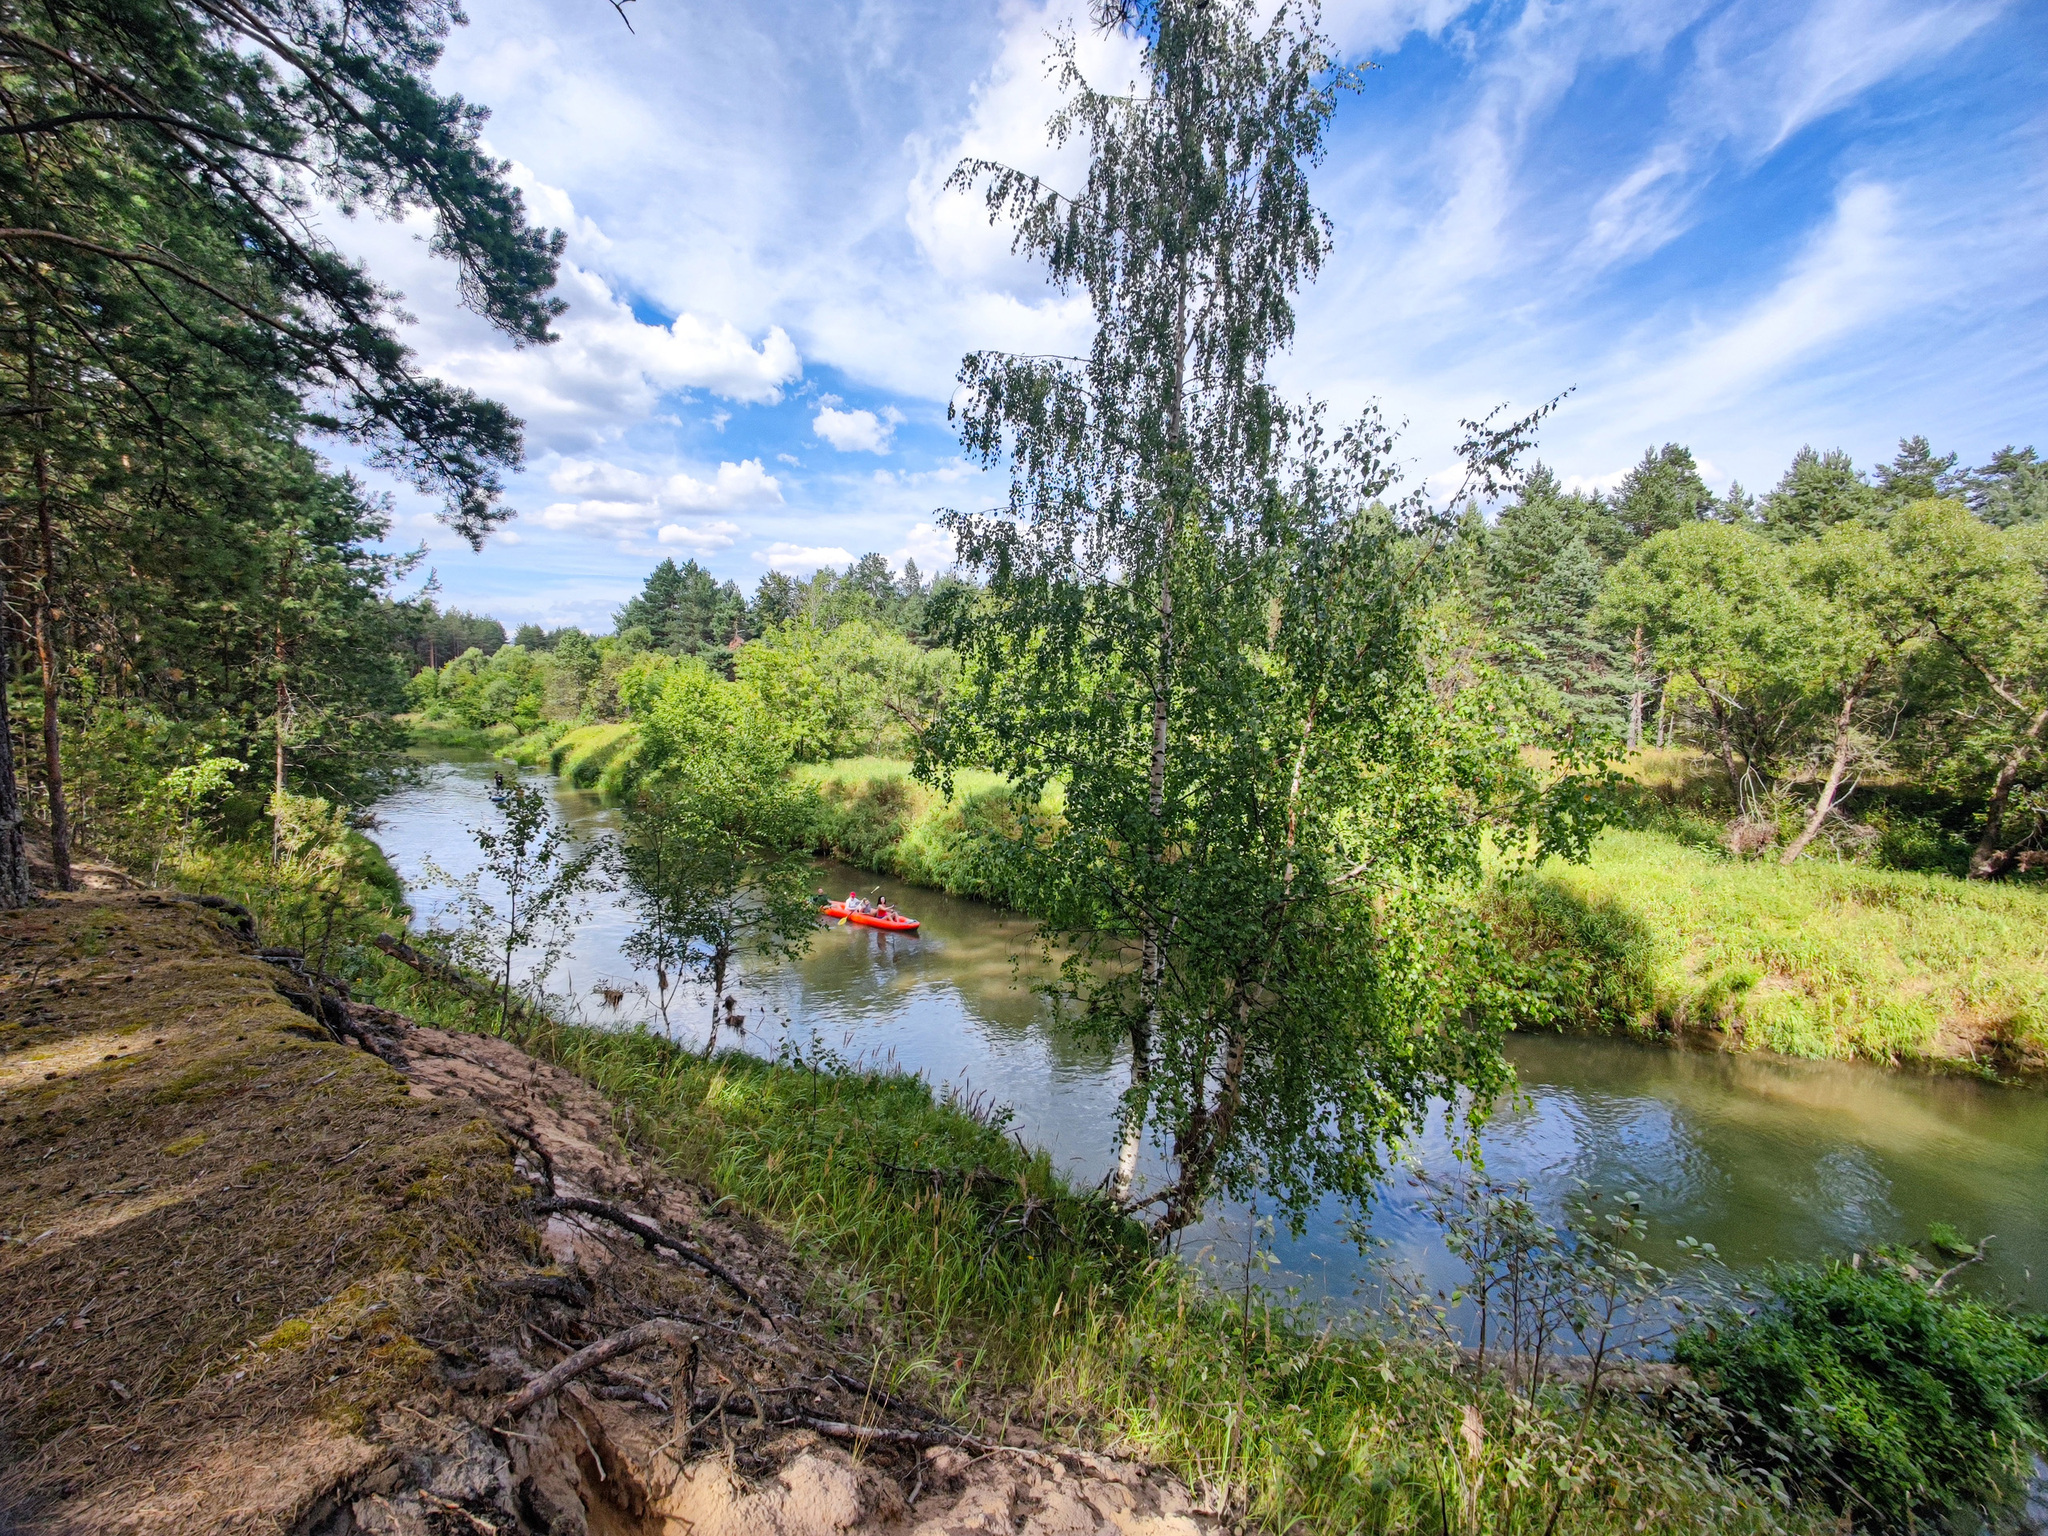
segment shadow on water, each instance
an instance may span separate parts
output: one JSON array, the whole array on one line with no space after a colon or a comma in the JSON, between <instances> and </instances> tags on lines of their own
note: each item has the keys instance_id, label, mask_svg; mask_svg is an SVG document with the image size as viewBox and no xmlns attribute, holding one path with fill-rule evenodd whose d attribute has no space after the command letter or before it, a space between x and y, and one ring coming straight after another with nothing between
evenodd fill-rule
<instances>
[{"instance_id":1,"label":"shadow on water","mask_svg":"<svg viewBox=\"0 0 2048 1536\"><path fill-rule=\"evenodd\" d=\"M1488 1176L1529 1182L1554 1220L1578 1181L1608 1192L1637 1191L1652 1229L1652 1259L1674 1264L1682 1236L1712 1242L1733 1269L1923 1237L1930 1222L1945 1222L1969 1237L1995 1234L1980 1280L2038 1308L2048 1303L2048 1096L1971 1082L1579 1038L1516 1036L1508 1045L1521 1087L1498 1107L1480 1140ZM1030 984L1047 976L1027 920L842 866L821 862L817 882L825 893L883 895L922 922L914 938L847 925L823 926L804 957L744 972L740 987L750 1050L772 1055L785 1040L819 1041L849 1058L895 1063L934 1084L1013 1108L1015 1129L1081 1182L1093 1183L1106 1167L1122 1066L1111 1049L1081 1037ZM425 858L459 874L475 866L466 828L488 818L489 760L428 762L419 782L380 801L377 839L410 886L425 921L437 911L437 892L418 881ZM1376 1297L1339 1202L1326 1202L1299 1237L1277 1232L1271 1281L1344 1306ZM651 1012L632 997L615 1013L595 1001L593 986L633 980L619 947L632 927L623 901L599 897L552 989L573 991L590 1023L627 1022ZM1374 1203L1365 1229L1387 1260L1448 1289L1458 1276L1405 1177L1392 1178ZM1226 1211L1185 1239L1184 1250L1232 1272L1243 1260L1246 1212ZM557 804L580 836L606 836L617 814L588 792L557 789ZM1439 1116L1407 1151L1416 1164L1442 1173L1458 1166ZM687 994L671 1019L677 1039L699 1043L712 1000Z\"/></svg>"}]
</instances>

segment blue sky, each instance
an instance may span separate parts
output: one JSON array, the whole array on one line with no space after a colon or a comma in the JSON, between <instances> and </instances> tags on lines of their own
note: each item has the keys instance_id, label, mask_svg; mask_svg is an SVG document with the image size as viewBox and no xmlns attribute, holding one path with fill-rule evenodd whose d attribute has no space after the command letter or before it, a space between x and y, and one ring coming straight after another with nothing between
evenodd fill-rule
<instances>
[{"instance_id":1,"label":"blue sky","mask_svg":"<svg viewBox=\"0 0 2048 1536\"><path fill-rule=\"evenodd\" d=\"M1827 0L1816 4L1622 0L1330 0L1324 22L1345 57L1379 66L1343 105L1315 187L1337 230L1335 257L1299 303L1299 339L1276 376L1346 415L1374 399L1398 422L1412 477L1444 489L1457 418L1576 391L1545 429L1540 455L1570 483L1609 486L1653 443L1687 442L1715 485L1767 490L1802 444L1844 448L1868 466L1915 432L1977 464L2006 442L2048 444L2048 13L2039 0ZM491 108L488 145L510 162L536 216L568 232L559 343L517 352L456 306L451 273L425 255L419 225L332 220L330 233L406 296L410 341L429 368L504 400L528 422L529 462L508 499L521 515L477 556L403 493L393 543L427 543L447 602L518 622L603 626L659 558L692 556L750 589L770 565L799 573L873 549L933 571L950 557L934 510L992 503L1000 492L960 460L944 414L960 355L982 346L1068 351L1087 334L1083 306L1053 293L943 178L962 153L990 155L1072 181L1075 159L1045 147L1047 32L1081 14L1083 65L1106 84L1130 79L1135 50L1091 32L1075 0L962 7L920 0L731 5L635 0L631 34L603 0L497 0L451 39L439 83Z\"/></svg>"}]
</instances>

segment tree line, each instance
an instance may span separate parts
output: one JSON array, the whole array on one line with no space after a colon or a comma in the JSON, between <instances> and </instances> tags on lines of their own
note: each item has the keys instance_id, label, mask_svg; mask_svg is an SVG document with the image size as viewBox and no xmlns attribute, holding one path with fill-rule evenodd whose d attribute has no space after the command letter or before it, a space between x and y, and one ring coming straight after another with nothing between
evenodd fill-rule
<instances>
[{"instance_id":1,"label":"tree line","mask_svg":"<svg viewBox=\"0 0 2048 1536\"><path fill-rule=\"evenodd\" d=\"M2045 830L2039 751L2048 705L2048 472L2032 448L2007 448L1973 471L1912 436L1889 463L1861 474L1845 452L1803 449L1767 495L1711 494L1683 445L1648 451L1611 495L1568 492L1541 466L1491 520L1470 511L1460 532L1461 589L1492 626L1498 656L1541 680L1566 707L1628 748L1684 746L1716 763L1738 844L1776 846L1789 864L1822 837L1853 853L1873 835L1845 803L1856 786L1910 784L1945 804L1971 835L1962 871L1977 879L2038 865Z\"/></svg>"},{"instance_id":2,"label":"tree line","mask_svg":"<svg viewBox=\"0 0 2048 1536\"><path fill-rule=\"evenodd\" d=\"M663 560L615 615L610 634L592 635L576 626L521 625L508 645L502 627L488 620L500 643L474 646L435 667L420 667L408 687L409 702L422 720L475 729L507 727L520 736L581 724L642 722L677 663L692 662L713 678L735 683L777 718L791 760L816 761L874 750L902 752L942 707L958 668L939 631L951 612L974 601L974 588L952 575L926 580L910 560L897 572L880 553L869 553L842 570L824 566L802 580L772 570L761 577L751 601L692 561Z\"/></svg>"}]
</instances>

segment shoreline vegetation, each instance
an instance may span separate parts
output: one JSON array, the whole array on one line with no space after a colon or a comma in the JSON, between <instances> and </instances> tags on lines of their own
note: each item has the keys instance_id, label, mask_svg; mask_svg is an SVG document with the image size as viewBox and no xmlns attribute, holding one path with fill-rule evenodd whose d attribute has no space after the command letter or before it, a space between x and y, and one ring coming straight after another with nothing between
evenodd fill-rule
<instances>
[{"instance_id":1,"label":"shoreline vegetation","mask_svg":"<svg viewBox=\"0 0 2048 1536\"><path fill-rule=\"evenodd\" d=\"M295 1118L390 1094L356 1067L331 1092L274 1102L257 1091L275 1075L237 1043L258 1029L321 1040L315 996L252 1014L247 953L259 942L282 991L305 985L340 998L368 1048L403 1022L489 1036L589 1083L621 1149L690 1190L701 1211L765 1223L794 1265L807 1324L860 1349L859 1375L967 1434L1111 1454L1170 1469L1228 1529L1608 1536L1643 1529L1799 1535L1840 1529L1833 1478L1886 1502L1875 1527L1905 1529L1909 1511L2003 1498L2042 1422L2026 1382L2048 1364L2048 1329L1928 1284L1955 1260L1896 1249L1848 1264L1792 1266L1746 1303L1773 1319L1768 1353L1748 1354L1718 1331L1689 1335L1698 1378L1617 1347L1613 1308L1657 1304L1666 1278L1632 1258L1627 1214L1587 1215L1566 1249L1511 1188L1474 1183L1436 1192L1439 1220L1495 1297L1492 1365L1459 1346L1431 1295L1373 1325L1346 1328L1257 1284L1249 1257L1240 1284L1182 1266L1092 1191L1077 1190L977 1106L945 1098L916 1076L865 1068L818 1046L769 1061L730 1051L707 1060L646 1029L564 1025L532 998L501 1027L491 987L399 961L375 936L406 935L405 912L374 861L308 899L304 867L274 873L256 851L208 850L167 867L175 885L225 891L214 910L163 903L153 892L70 895L7 919L16 949L64 988L58 1008L10 1024L4 1102L36 1162L39 1137L144 1131L137 1156L217 1142L229 1185L264 1190L280 1170L233 1152L244 1099L289 1135ZM469 1247L443 1251L433 1231L501 1231L516 1134L463 1132L407 1197L394 1271L328 1298L316 1274L322 1245L273 1245L277 1273L246 1330L214 1328L118 1404L90 1403L68 1388L8 1410L25 1445L56 1445L81 1411L125 1421L162 1395L201 1401L235 1370L266 1384L321 1340L375 1336L377 1365L311 1392L318 1412L354 1433L399 1440L414 1429L395 1409L446 1369L419 1336L450 1337L449 1301L486 1282ZM173 999L185 1021L142 1124L98 1083L100 1051L130 1051ZM1799 1450L1768 1405L1806 1402L1850 1402L1862 1428ZM410 1154L370 1136L321 1131L376 1183ZM1903 1329L1877 1365L1832 1333L1829 1303L1862 1328ZM59 1455L25 1461L54 1500L94 1486ZM61 1224L54 1187L23 1186L18 1219ZM1950 1469L1909 1448L1935 1431L1970 1451ZM265 1411L294 1411L302 1390L258 1386ZM95 1255L97 1270L133 1271L119 1236ZM584 1283L574 1265L548 1267L529 1290ZM292 1080L328 1082L335 1072L307 1055ZM0 1275L40 1286L42 1272L16 1259ZM179 1439L159 1416L152 1447L175 1455ZM213 1003L207 966L234 983ZM103 983L123 966L137 973L115 994ZM67 1359L47 1378L59 1388L76 1373ZM147 1328L122 1347L157 1349ZM214 936L170 935L178 920ZM112 1370L102 1351L77 1369Z\"/></svg>"},{"instance_id":2,"label":"shoreline vegetation","mask_svg":"<svg viewBox=\"0 0 2048 1536\"><path fill-rule=\"evenodd\" d=\"M877 554L739 585L665 558L599 634L442 609L427 544L398 553L392 496L322 456L334 449L434 500L454 537L481 552L529 448L508 406L422 370L392 284L303 218L309 186L364 214L426 221L463 307L513 347L553 343L564 232L536 225L475 104L433 88L456 7L54 2L10 13L0 460L11 474L0 674L0 1415L0 1529L208 1531L254 1507L279 1531L587 1531L566 1489L606 1484L597 1530L639 1536L601 1447L629 1428L729 1514L801 1463L874 1494L870 1530L1005 1467L1073 1468L1012 1433L1122 1450L1170 1464L1203 1499L1153 1532L1547 1536L1918 1529L2007 1502L2048 1444L2048 1323L1970 1287L1983 1238L1937 1227L1915 1246L1807 1257L1684 1319L1626 1192L1587 1191L1554 1229L1524 1189L1472 1179L1431 1189L1432 1214L1470 1278L1367 1329L1298 1311L1253 1283L1206 1283L1171 1256L1215 1201L1251 1195L1279 1219L1374 1196L1388 1163L1448 1103L1479 1119L1511 1081L1506 1030L1573 1028L2038 1077L2048 1039L2048 461L2013 444L1972 469L1917 436L1871 468L1805 447L1766 495L1709 488L1689 447L1666 442L1598 492L1533 460L1549 404L1462 421L1456 481L1410 482L1398 401L1342 421L1277 387L1300 292L1336 253L1312 189L1352 72L1307 11L1240 0L1136 0L1097 8L1139 62L1107 91L1071 28L1050 39L1069 187L987 160L948 176L1091 321L1086 355L976 350L923 387L1003 494L931 512L937 576ZM769 1062L716 1049L752 969L809 943L812 850L1035 915L1059 943L1074 1021L1127 1062L1104 1187L1074 1189L984 1109L814 1050ZM504 753L627 806L616 841L578 846L540 786L514 778L472 830L481 858L429 933L367 833L409 741ZM587 894L610 883L633 909L622 948L665 1027L693 977L711 989L701 1053L640 1028L576 1029L547 987ZM593 1370L506 1433L500 1420L644 1326L661 1379ZM542 1122L578 1102L555 1145L643 1214L561 1200ZM458 1057L504 1092L451 1116L426 1080ZM649 1253L550 1244L580 1215L641 1236ZM1670 1359L1624 1367L1633 1318L1673 1322ZM752 1274L667 1266L700 1239ZM682 1528L748 1525L685 1499ZM1167 1154L1167 1183L1140 1178L1147 1138ZM1448 1317L1480 1314L1472 1355Z\"/></svg>"},{"instance_id":3,"label":"shoreline vegetation","mask_svg":"<svg viewBox=\"0 0 2048 1536\"><path fill-rule=\"evenodd\" d=\"M1521 971L1526 1004L1515 1026L1969 1074L2036 1086L2048 1084L2048 886L1966 881L1944 874L1810 857L1790 866L1731 854L1709 821L1654 797L1698 762L1675 752L1650 752L1635 760L1646 803L1636 823L1603 832L1584 865L1552 860L1532 872L1492 872L1473 900ZM994 844L1009 828L1007 786L991 772L956 773L951 798L916 780L909 758L868 755L798 765L793 774L818 792L815 852L922 887L1014 908L1005 862ZM419 747L483 751L556 774L565 785L621 798L630 793L638 730L631 722L519 732L414 723Z\"/></svg>"}]
</instances>

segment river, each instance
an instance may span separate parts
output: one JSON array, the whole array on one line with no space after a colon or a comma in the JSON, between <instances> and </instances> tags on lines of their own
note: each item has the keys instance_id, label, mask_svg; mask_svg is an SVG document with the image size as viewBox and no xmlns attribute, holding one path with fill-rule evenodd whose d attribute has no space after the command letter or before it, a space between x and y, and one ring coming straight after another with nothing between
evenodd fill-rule
<instances>
[{"instance_id":1,"label":"river","mask_svg":"<svg viewBox=\"0 0 2048 1536\"><path fill-rule=\"evenodd\" d=\"M1921 1238L1934 1221L1992 1242L1974 1281L2041 1309L2048 1299L2048 1095L1963 1080L1601 1040L1522 1035L1508 1042L1520 1087L1499 1105L1480 1139L1489 1176L1527 1180L1554 1214L1579 1181L1609 1193L1637 1192L1650 1226L1649 1258L1676 1266L1682 1237L1713 1244L1732 1270ZM771 1055L787 1040L921 1073L935 1086L1013 1110L1015 1130L1080 1181L1094 1183L1109 1163L1111 1115L1124 1071L1112 1051L1078 1038L1031 987L1031 924L994 909L826 863L817 883L836 896L857 885L920 918L922 931L908 938L857 927L822 927L804 957L745 970L740 985L748 1049ZM460 876L478 863L467 828L495 818L487 797L493 762L440 755L424 762L419 780L378 802L373 836L406 881L423 925L432 922L446 891L422 873L428 862ZM1341 1307L1379 1294L1340 1204L1326 1203L1301 1234L1273 1233L1269 1281ZM595 1023L629 1022L652 1012L638 995L609 1010L593 989L636 981L619 948L631 921L618 897L598 896L551 984ZM1405 1177L1395 1177L1374 1202L1363 1227L1384 1262L1448 1287L1457 1274ZM1231 1267L1243 1261L1246 1213L1228 1210L1190 1236L1188 1251ZM617 815L593 794L555 786L556 805L578 838L605 837ZM1417 1165L1442 1172L1455 1167L1452 1143L1434 1126L1406 1150ZM700 1044L710 999L686 995L674 1024L677 1039Z\"/></svg>"}]
</instances>

